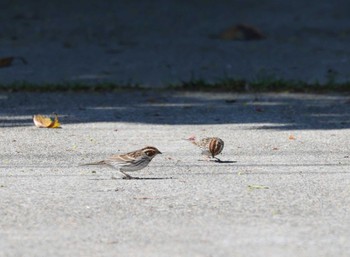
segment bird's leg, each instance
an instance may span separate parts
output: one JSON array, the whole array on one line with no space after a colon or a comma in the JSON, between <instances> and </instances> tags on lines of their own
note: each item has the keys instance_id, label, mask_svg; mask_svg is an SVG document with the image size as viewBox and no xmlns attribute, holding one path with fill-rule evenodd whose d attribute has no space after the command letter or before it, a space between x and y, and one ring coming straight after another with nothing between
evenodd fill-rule
<instances>
[{"instance_id":1,"label":"bird's leg","mask_svg":"<svg viewBox=\"0 0 350 257\"><path fill-rule=\"evenodd\" d=\"M218 158L213 156L213 157L215 160L215 162L217 162L221 163L222 161Z\"/></svg>"},{"instance_id":2,"label":"bird's leg","mask_svg":"<svg viewBox=\"0 0 350 257\"><path fill-rule=\"evenodd\" d=\"M123 179L134 179L134 177L130 176L130 175L124 172L119 170L124 176Z\"/></svg>"}]
</instances>

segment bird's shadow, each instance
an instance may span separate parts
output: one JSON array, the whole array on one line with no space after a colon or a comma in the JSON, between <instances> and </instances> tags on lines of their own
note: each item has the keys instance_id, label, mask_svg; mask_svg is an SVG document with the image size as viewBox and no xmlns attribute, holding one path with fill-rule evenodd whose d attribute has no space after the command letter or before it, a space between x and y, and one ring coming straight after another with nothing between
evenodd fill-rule
<instances>
[{"instance_id":1,"label":"bird's shadow","mask_svg":"<svg viewBox=\"0 0 350 257\"><path fill-rule=\"evenodd\" d=\"M132 177L130 178L124 177L120 178L116 178L116 179L127 180L170 180L175 178L172 177Z\"/></svg>"},{"instance_id":2,"label":"bird's shadow","mask_svg":"<svg viewBox=\"0 0 350 257\"><path fill-rule=\"evenodd\" d=\"M237 161L224 160L216 159L213 159L209 160L198 160L198 161L213 162L217 163L226 164L237 163Z\"/></svg>"},{"instance_id":3,"label":"bird's shadow","mask_svg":"<svg viewBox=\"0 0 350 257\"><path fill-rule=\"evenodd\" d=\"M93 178L89 180L167 180L176 179L173 177L134 177L130 178L122 177L114 177L114 176L110 178Z\"/></svg>"},{"instance_id":4,"label":"bird's shadow","mask_svg":"<svg viewBox=\"0 0 350 257\"><path fill-rule=\"evenodd\" d=\"M233 161L225 160L227 161L223 160L220 160L218 159L213 161L217 163L221 163L226 164L224 163L228 164L233 163L237 163L237 161Z\"/></svg>"}]
</instances>

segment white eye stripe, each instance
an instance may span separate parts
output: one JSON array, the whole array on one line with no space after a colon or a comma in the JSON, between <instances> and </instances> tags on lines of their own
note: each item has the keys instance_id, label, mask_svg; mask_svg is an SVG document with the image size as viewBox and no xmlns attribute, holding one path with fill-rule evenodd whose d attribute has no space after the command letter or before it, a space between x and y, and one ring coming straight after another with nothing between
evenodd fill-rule
<instances>
[{"instance_id":1,"label":"white eye stripe","mask_svg":"<svg viewBox=\"0 0 350 257\"><path fill-rule=\"evenodd\" d=\"M155 156L156 155L156 151L152 150L147 150L143 152L149 157Z\"/></svg>"}]
</instances>

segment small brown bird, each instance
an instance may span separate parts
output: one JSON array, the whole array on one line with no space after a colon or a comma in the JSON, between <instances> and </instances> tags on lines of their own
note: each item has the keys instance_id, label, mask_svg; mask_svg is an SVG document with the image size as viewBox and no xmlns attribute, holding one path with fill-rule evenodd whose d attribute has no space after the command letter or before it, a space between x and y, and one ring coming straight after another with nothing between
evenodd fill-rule
<instances>
[{"instance_id":1,"label":"small brown bird","mask_svg":"<svg viewBox=\"0 0 350 257\"><path fill-rule=\"evenodd\" d=\"M124 154L117 155L113 155L108 158L104 160L92 163L82 164L85 165L105 165L109 166L113 168L120 169L118 170L126 176L122 179L134 179L137 177L133 177L124 172L131 171L129 172L140 170L146 167L156 155L162 153L158 149L152 146L147 146L143 148L132 152Z\"/></svg>"},{"instance_id":2,"label":"small brown bird","mask_svg":"<svg viewBox=\"0 0 350 257\"><path fill-rule=\"evenodd\" d=\"M217 137L209 137L203 138L197 141L196 140L195 136L193 136L187 139L194 144L202 149L202 154L206 156L214 158L218 161L220 162L221 160L216 157L215 156L221 153L224 147L224 141L221 139Z\"/></svg>"}]
</instances>

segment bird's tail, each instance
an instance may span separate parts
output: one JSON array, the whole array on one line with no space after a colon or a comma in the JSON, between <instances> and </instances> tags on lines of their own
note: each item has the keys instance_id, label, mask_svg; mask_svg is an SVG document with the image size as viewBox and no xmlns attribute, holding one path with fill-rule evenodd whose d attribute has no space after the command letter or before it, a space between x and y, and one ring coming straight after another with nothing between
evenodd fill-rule
<instances>
[{"instance_id":1,"label":"bird's tail","mask_svg":"<svg viewBox=\"0 0 350 257\"><path fill-rule=\"evenodd\" d=\"M97 161L99 162L87 163L81 164L78 166L82 166L97 165L102 165L106 164L105 161Z\"/></svg>"}]
</instances>

